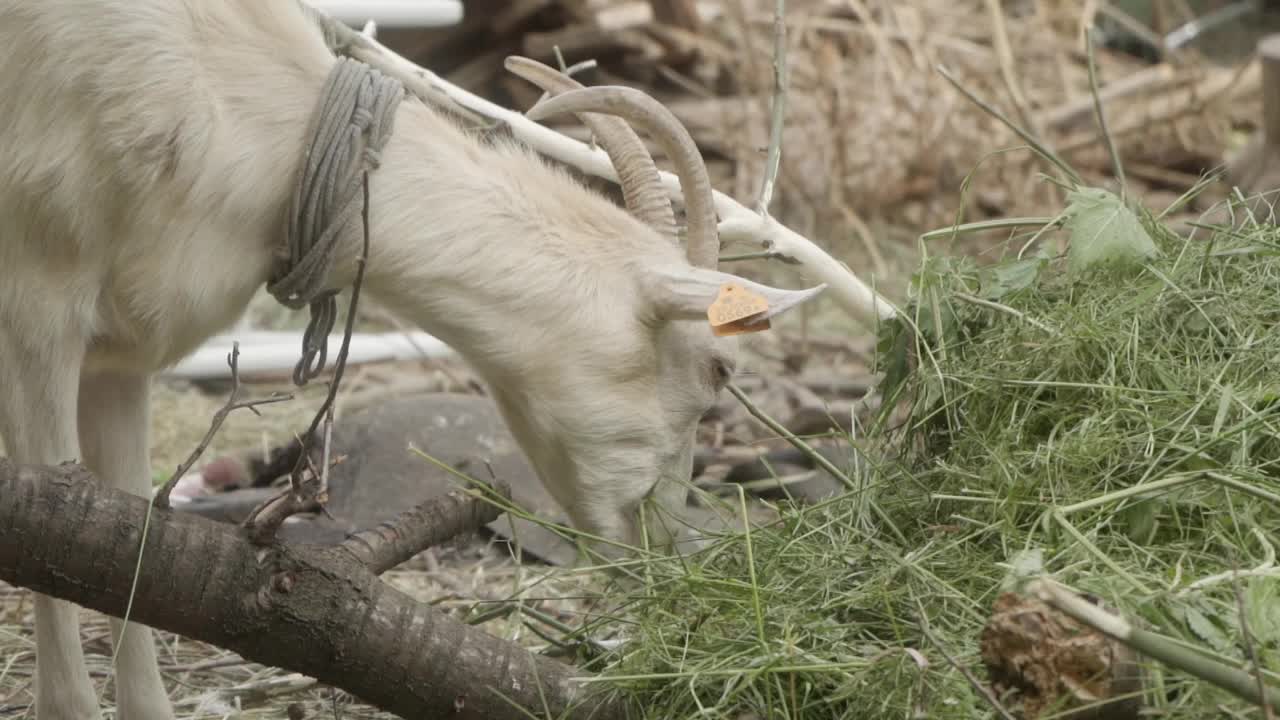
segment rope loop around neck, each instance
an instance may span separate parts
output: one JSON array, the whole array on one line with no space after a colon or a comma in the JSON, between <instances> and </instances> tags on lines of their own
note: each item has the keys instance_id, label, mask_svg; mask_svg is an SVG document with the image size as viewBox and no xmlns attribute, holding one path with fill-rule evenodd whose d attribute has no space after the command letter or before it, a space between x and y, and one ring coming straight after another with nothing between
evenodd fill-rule
<instances>
[{"instance_id":1,"label":"rope loop around neck","mask_svg":"<svg viewBox=\"0 0 1280 720\"><path fill-rule=\"evenodd\" d=\"M327 340L337 320L337 290L327 286L329 273L339 248L355 248L359 246L362 202L362 172L380 167L381 153L392 132L396 110L405 94L401 82L358 60L339 56L323 87L311 124L307 148L291 202L286 242L266 289L276 300L290 309L310 308L310 320L303 337L302 356L294 370L293 382L300 387L323 371L327 357Z\"/></svg>"}]
</instances>

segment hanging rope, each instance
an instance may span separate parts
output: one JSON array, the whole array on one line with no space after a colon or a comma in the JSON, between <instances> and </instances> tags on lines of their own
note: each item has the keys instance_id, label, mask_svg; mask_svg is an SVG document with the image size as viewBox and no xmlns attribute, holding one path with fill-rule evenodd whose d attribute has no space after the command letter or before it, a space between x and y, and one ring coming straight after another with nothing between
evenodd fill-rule
<instances>
[{"instance_id":1,"label":"hanging rope","mask_svg":"<svg viewBox=\"0 0 1280 720\"><path fill-rule=\"evenodd\" d=\"M339 57L325 84L313 119L305 159L291 203L286 248L266 288L278 302L292 309L310 307L310 320L303 336L302 355L293 373L294 384L301 386L324 370L327 354L327 340L337 320L337 290L325 287L337 247L353 248L359 246L363 173L380 166L380 152L391 135L395 113L404 94L402 83L355 59Z\"/></svg>"}]
</instances>

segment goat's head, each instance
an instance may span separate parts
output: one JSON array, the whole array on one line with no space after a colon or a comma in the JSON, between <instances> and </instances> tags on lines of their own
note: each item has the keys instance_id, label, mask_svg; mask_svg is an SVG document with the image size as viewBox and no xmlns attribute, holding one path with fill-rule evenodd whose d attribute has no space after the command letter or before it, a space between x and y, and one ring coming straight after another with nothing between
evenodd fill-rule
<instances>
[{"instance_id":1,"label":"goat's head","mask_svg":"<svg viewBox=\"0 0 1280 720\"><path fill-rule=\"evenodd\" d=\"M585 87L553 69L525 58L509 58L506 68L543 88L550 95L526 114L533 120L561 113L574 113L590 127L617 170L627 209L654 244L667 249L653 256L671 259L655 266L649 257L631 269L636 285L635 304L618 323L628 329L600 334L601 342L620 345L591 353L597 364L616 362L618 366L549 381L575 384L571 393L555 387L537 398L509 396L505 388L494 388L494 396L508 418L547 487L566 508L579 530L634 545L642 542L640 512L645 497L654 497L656 507L668 511L684 507L691 472L697 425L736 370L738 338L716 335L709 322L708 309L729 283L765 299L769 309L744 319L760 330L764 321L817 295L823 287L802 291L780 290L717 271L719 244L712 190L705 166L691 137L670 111L640 91L618 87ZM633 126L647 133L672 160L684 194L687 226L685 254L679 254L675 215L656 166ZM665 543L673 539L673 520L646 514L643 525L651 542Z\"/></svg>"}]
</instances>

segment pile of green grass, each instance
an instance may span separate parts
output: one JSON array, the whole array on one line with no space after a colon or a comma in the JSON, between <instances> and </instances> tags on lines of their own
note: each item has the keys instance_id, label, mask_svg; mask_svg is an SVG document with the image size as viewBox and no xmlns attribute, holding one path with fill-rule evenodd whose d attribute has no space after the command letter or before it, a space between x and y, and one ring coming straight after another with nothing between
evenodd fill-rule
<instances>
[{"instance_id":1,"label":"pile of green grass","mask_svg":"<svg viewBox=\"0 0 1280 720\"><path fill-rule=\"evenodd\" d=\"M820 506L784 507L781 523L723 538L709 550L682 558L650 558L636 570L648 579L614 614L584 629L593 636L611 627L629 638L621 650L590 662L610 688L655 718L998 718L1000 710L973 685L989 681L978 655L979 637L997 594L1017 588L1017 575L1047 574L1068 587L1098 595L1126 617L1205 657L1256 674L1246 658L1256 653L1266 683L1280 685L1280 470L1280 229L1245 216L1231 227L1179 238L1149 213L1103 191L1075 186L1068 210L1047 225L1071 235L1071 251L1062 257L1023 255L980 268L967 259L927 257L913 279L911 302L882 332L883 390L900 411L859 437L860 462L844 474L851 491ZM1264 717L1261 708L1185 671L1148 659L1144 704L1166 718Z\"/></svg>"}]
</instances>

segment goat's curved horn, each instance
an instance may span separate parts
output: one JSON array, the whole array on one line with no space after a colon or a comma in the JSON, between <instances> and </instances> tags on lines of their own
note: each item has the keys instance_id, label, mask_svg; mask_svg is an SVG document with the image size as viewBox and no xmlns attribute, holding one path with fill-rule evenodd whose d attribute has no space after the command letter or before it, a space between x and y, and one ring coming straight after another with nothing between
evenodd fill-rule
<instances>
[{"instance_id":1,"label":"goat's curved horn","mask_svg":"<svg viewBox=\"0 0 1280 720\"><path fill-rule=\"evenodd\" d=\"M625 120L596 113L577 113L578 118L591 129L617 169L626 206L632 215L664 235L673 239L677 236L674 212L661 181L657 167L641 139ZM511 56L504 61L506 69L539 87L552 96L584 88L579 82L547 65L525 57Z\"/></svg>"},{"instance_id":2,"label":"goat's curved horn","mask_svg":"<svg viewBox=\"0 0 1280 720\"><path fill-rule=\"evenodd\" d=\"M708 174L697 147L686 129L671 112L652 97L636 89L619 86L593 86L552 97L530 109L525 116L534 121L563 113L600 112L618 116L646 132L659 144L674 163L685 198L688 228L687 251L689 262L696 267L715 269L718 264L719 244L712 190Z\"/></svg>"}]
</instances>

